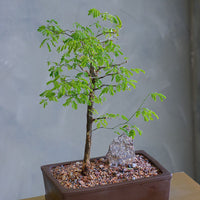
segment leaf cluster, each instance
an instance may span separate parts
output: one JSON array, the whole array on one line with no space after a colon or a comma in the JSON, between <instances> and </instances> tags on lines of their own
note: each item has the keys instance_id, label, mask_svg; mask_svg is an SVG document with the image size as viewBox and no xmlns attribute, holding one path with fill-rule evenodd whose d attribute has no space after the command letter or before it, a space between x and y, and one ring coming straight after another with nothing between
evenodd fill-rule
<instances>
[{"instance_id":1,"label":"leaf cluster","mask_svg":"<svg viewBox=\"0 0 200 200\"><path fill-rule=\"evenodd\" d=\"M122 57L123 53L120 46L116 42L116 40L119 35L119 31L122 27L122 23L119 17L110 14L106 12L103 13L94 8L88 11L88 15L93 17L96 21L92 24L85 26L74 22L72 30L62 28L55 19L47 20L47 24L39 27L38 30L44 37L44 39L41 43L40 47L46 44L46 45L50 53L53 47L60 57L59 62L54 62L48 61L50 81L46 83L50 88L39 94L42 98L41 103L45 108L49 101L53 101L57 102L61 98L65 100L62 106L67 106L71 105L73 109L77 109L79 104L85 104L90 105L94 103L101 104L106 100L106 95L110 95L112 96L118 92L135 89L137 81L133 78L135 73L145 73L144 70L137 68L128 68L124 66L127 62L127 57ZM141 135L142 131L137 126L128 124L129 122L134 116L138 118L141 114L145 121L153 120L153 117L158 118L157 114L151 110L140 106L136 112L129 118L123 115L108 113L99 117L97 110L96 113L97 117L92 120L96 123L96 129L103 128L107 128L108 124L107 120L112 118L113 119L120 117L124 122L116 126L117 127L131 137L134 138L136 132ZM162 102L166 97L160 93L151 93L152 98L155 102L158 96ZM123 59L121 63L115 63L115 58ZM91 112L95 112L94 108Z\"/></svg>"}]
</instances>

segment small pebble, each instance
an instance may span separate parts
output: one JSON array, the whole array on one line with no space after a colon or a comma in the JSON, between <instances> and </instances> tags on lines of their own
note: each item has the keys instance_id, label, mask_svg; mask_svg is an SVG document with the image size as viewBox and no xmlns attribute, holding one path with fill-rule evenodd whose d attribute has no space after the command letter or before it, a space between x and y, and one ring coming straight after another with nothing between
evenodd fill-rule
<instances>
[{"instance_id":1,"label":"small pebble","mask_svg":"<svg viewBox=\"0 0 200 200\"><path fill-rule=\"evenodd\" d=\"M105 159L104 158L100 158L99 161L104 162Z\"/></svg>"},{"instance_id":2,"label":"small pebble","mask_svg":"<svg viewBox=\"0 0 200 200\"><path fill-rule=\"evenodd\" d=\"M137 165L138 164L134 163L132 165L133 168L137 167Z\"/></svg>"}]
</instances>

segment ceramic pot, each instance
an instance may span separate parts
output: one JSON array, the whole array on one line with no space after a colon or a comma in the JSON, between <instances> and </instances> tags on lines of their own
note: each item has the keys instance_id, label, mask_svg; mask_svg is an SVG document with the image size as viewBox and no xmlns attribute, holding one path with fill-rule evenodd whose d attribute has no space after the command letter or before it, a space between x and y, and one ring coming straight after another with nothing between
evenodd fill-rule
<instances>
[{"instance_id":1,"label":"ceramic pot","mask_svg":"<svg viewBox=\"0 0 200 200\"><path fill-rule=\"evenodd\" d=\"M69 164L73 162L79 162L77 161L59 163L42 166L41 169L43 174L45 189L46 194L45 195L46 200L169 200L170 183L172 175L157 161L149 155L144 151L136 151L136 154L141 154L145 157L155 166L162 172L158 175L153 177L143 178L125 182L113 184L110 184L102 186L97 186L89 188L76 189L76 190L71 189L67 189L60 185L58 181L52 176L50 171L50 169L59 165L64 165Z\"/></svg>"}]
</instances>

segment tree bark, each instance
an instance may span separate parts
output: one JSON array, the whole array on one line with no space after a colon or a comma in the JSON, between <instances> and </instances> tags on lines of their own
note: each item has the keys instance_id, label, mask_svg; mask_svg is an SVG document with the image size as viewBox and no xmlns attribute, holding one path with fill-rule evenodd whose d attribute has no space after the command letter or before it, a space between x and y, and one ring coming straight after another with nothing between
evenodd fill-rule
<instances>
[{"instance_id":1,"label":"tree bark","mask_svg":"<svg viewBox=\"0 0 200 200\"><path fill-rule=\"evenodd\" d=\"M93 115L93 110L94 98L95 80L95 73L94 68L91 64L90 69L90 75L91 79L90 83L90 87L92 90L89 94L89 100L90 104L87 107L87 115L86 132L86 137L85 148L83 164L82 169L82 173L83 175L87 175L89 171L90 165L90 159L91 145L92 133Z\"/></svg>"}]
</instances>

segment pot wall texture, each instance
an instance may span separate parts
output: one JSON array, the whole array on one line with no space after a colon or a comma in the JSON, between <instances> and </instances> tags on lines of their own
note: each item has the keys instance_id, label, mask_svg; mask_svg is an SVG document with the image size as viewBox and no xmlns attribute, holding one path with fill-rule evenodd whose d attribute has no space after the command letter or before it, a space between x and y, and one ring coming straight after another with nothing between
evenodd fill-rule
<instances>
[{"instance_id":1,"label":"pot wall texture","mask_svg":"<svg viewBox=\"0 0 200 200\"><path fill-rule=\"evenodd\" d=\"M148 124L141 119L135 122L143 131L143 135L135 138L135 149L143 149L153 156L171 172L184 171L190 175L194 175L193 143L192 126L190 70L189 39L189 1L185 0L109 0L96 1L92 0L56 0L36 0L32 1L22 0L9 1L3 0L0 3L0 41L1 45L0 52L0 130L0 199L8 200L26 198L44 194L44 190L40 166L45 164L78 159L82 159L85 139L86 107L81 105L79 111L74 111L70 108L63 109L61 104L52 103L44 110L40 104L39 94L46 88L45 83L49 78L46 63L47 59L57 59L57 56L49 54L45 48L39 49L42 38L36 29L48 19L54 18L65 27L70 28L73 22L77 21L84 24L91 23L91 18L87 16L87 11L93 7L119 15L123 23L119 43L129 59L129 65L143 68L147 74L137 76L138 83L137 89L129 93L116 95L102 106L96 107L102 113L109 112L130 114L134 112L147 94L154 91L162 92L168 97L164 103L148 101L147 106L159 113L160 119ZM116 135L111 132L102 130L95 133L93 137L92 156L98 156L105 155L109 144Z\"/></svg>"}]
</instances>

